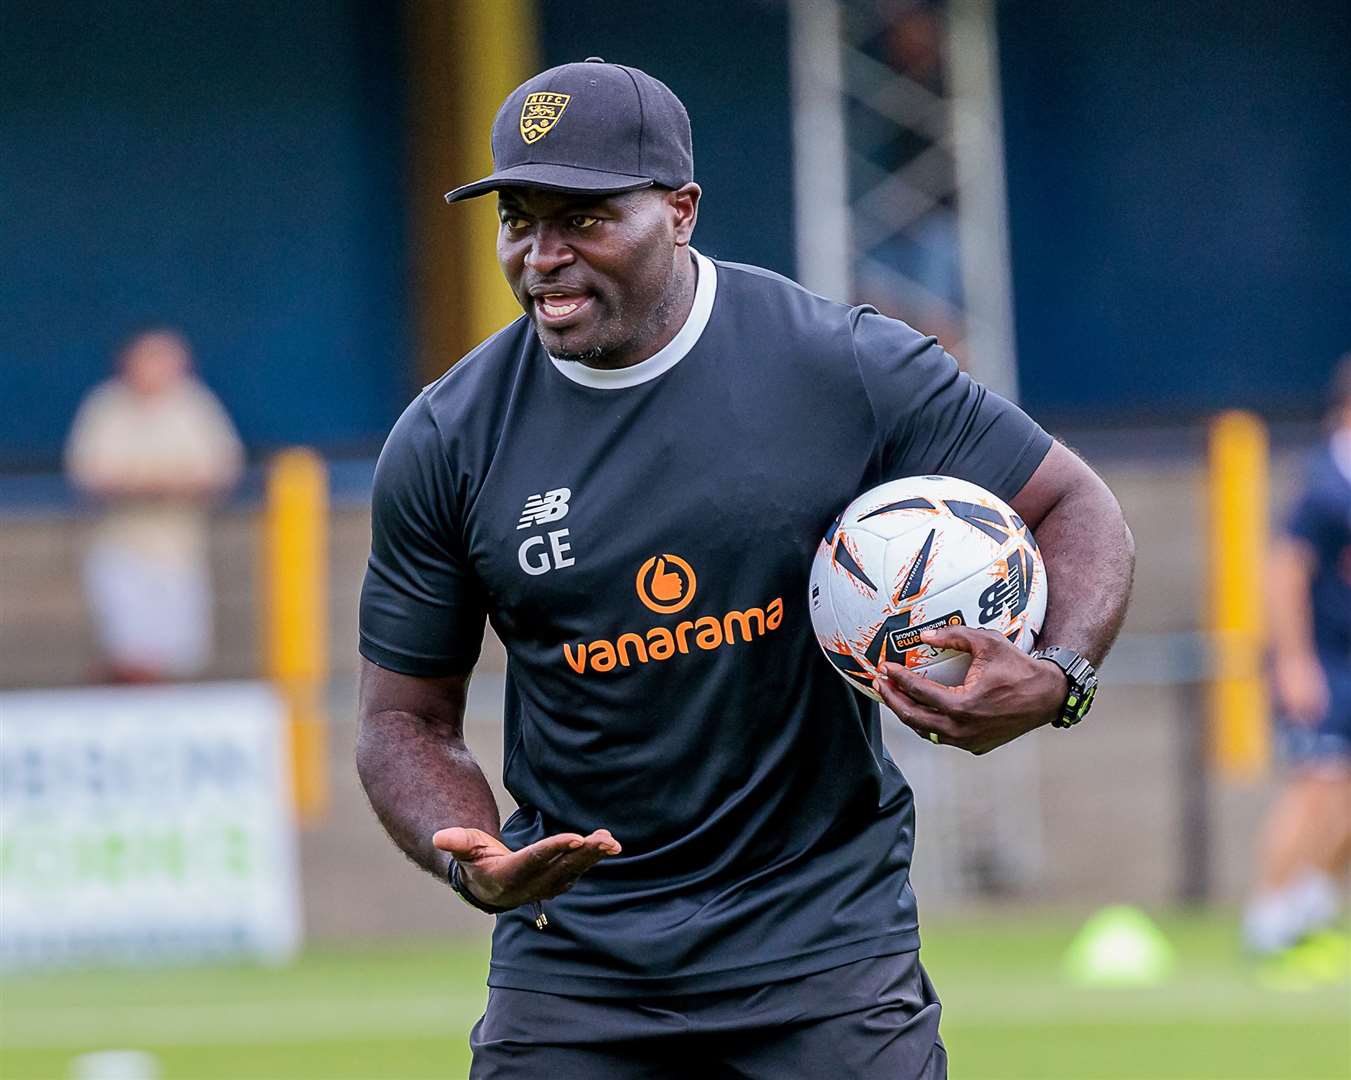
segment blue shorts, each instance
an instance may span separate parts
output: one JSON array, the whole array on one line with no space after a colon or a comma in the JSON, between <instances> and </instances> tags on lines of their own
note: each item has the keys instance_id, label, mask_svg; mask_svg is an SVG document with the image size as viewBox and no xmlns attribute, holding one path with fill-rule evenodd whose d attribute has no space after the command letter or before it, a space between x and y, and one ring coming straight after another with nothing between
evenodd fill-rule
<instances>
[{"instance_id":1,"label":"blue shorts","mask_svg":"<svg viewBox=\"0 0 1351 1080\"><path fill-rule=\"evenodd\" d=\"M1280 747L1286 760L1295 766L1334 763L1351 765L1351 663L1323 656L1319 660L1329 687L1329 706L1325 715L1315 724L1309 725L1296 722L1284 716L1278 716L1278 730Z\"/></svg>"},{"instance_id":2,"label":"blue shorts","mask_svg":"<svg viewBox=\"0 0 1351 1080\"><path fill-rule=\"evenodd\" d=\"M938 1032L941 1006L915 952L861 960L819 973L758 987L693 995L608 999L584 998L492 987L484 1016L473 1029L471 1080L704 1080L947 1080L947 1058Z\"/></svg>"}]
</instances>

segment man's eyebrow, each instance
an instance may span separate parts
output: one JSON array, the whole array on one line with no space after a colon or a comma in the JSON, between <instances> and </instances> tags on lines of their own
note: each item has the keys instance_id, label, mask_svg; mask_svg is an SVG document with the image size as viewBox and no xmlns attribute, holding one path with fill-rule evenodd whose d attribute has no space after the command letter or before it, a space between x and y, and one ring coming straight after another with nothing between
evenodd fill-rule
<instances>
[{"instance_id":1,"label":"man's eyebrow","mask_svg":"<svg viewBox=\"0 0 1351 1080\"><path fill-rule=\"evenodd\" d=\"M609 216L622 215L625 211L625 206L612 196L601 195L593 198L571 201L559 208L558 213L564 215L588 215L595 214Z\"/></svg>"},{"instance_id":2,"label":"man's eyebrow","mask_svg":"<svg viewBox=\"0 0 1351 1080\"><path fill-rule=\"evenodd\" d=\"M545 219L561 219L582 216L614 217L622 215L622 210L606 202L585 203L579 202L549 208L543 211L527 209L517 204L500 202L497 209L498 215L520 215L532 218Z\"/></svg>"}]
</instances>

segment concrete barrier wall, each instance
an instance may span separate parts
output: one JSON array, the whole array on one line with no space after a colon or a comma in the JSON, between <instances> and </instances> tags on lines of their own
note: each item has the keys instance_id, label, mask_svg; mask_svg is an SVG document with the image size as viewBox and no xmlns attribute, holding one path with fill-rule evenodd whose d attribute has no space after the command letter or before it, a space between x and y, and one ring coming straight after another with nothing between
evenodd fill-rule
<instances>
[{"instance_id":1,"label":"concrete barrier wall","mask_svg":"<svg viewBox=\"0 0 1351 1080\"><path fill-rule=\"evenodd\" d=\"M1181 855L1179 754L1184 702L1173 688L1132 685L1151 674L1108 665L1104 689L1090 721L1072 732L1042 730L1025 742L977 760L950 749L933 751L899 727L889 733L895 755L916 786L920 815L915 877L925 915L982 903L1089 906L1112 901L1167 905L1177 894ZM487 932L489 920L464 907L436 881L412 867L388 842L368 807L353 770L356 605L369 536L368 515L361 509L336 509L331 529L331 813L301 839L309 934L326 940L387 935ZM78 583L84 524L76 518L48 516L0 518L0 686L59 685L84 682L97 668ZM1139 556L1135 597L1126 630L1138 634L1188 631L1197 627L1203 588L1204 477L1198 462L1109 463L1102 471L1124 505L1137 537ZM212 561L218 588L217 625L219 649L209 677L250 677L257 673L257 515L245 509L219 512L212 533ZM1268 783L1231 787L1216 783L1211 794L1214 897L1231 903L1243 894L1252 829L1268 799ZM500 717L505 652L491 635L471 690L467 735L489 778L498 783L502 756ZM969 887L982 868L952 865L955 840L987 827L996 836L999 816L1034 823L1017 872L981 891ZM1275 491L1287 491L1289 462L1281 460Z\"/></svg>"}]
</instances>

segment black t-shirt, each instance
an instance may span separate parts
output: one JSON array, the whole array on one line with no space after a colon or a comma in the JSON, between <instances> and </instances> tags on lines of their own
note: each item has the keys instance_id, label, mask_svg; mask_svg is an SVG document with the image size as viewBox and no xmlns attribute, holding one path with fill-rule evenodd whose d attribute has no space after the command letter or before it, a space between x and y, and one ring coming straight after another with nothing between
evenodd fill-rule
<instances>
[{"instance_id":1,"label":"black t-shirt","mask_svg":"<svg viewBox=\"0 0 1351 1080\"><path fill-rule=\"evenodd\" d=\"M1316 559L1311 586L1311 604L1315 647L1323 664L1344 668L1351 664L1351 436L1338 432L1323 450L1310 458L1303 490L1289 517L1287 533L1310 544Z\"/></svg>"},{"instance_id":2,"label":"black t-shirt","mask_svg":"<svg viewBox=\"0 0 1351 1080\"><path fill-rule=\"evenodd\" d=\"M698 992L756 985L918 947L916 909L908 878L913 839L912 793L882 744L878 709L843 683L815 644L806 601L813 552L834 516L862 490L903 475L938 473L966 478L1010 499L1047 453L1051 439L1020 410L969 380L933 340L868 308L833 304L766 270L697 257L698 283L692 315L669 346L635 367L604 372L549 357L524 317L495 335L419 395L394 427L376 469L372 548L361 604L361 653L379 666L420 677L468 672L478 656L485 616L507 646L504 783L520 807L503 826L503 840L514 849L554 833L609 828L625 850L590 870L571 891L549 902L550 928L536 931L527 908L497 917L489 985L589 996Z\"/></svg>"}]
</instances>

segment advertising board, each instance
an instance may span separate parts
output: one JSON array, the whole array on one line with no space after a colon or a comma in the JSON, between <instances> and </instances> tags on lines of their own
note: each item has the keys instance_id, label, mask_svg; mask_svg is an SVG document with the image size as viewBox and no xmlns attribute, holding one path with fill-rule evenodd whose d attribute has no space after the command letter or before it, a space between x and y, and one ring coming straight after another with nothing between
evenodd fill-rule
<instances>
[{"instance_id":1,"label":"advertising board","mask_svg":"<svg viewBox=\"0 0 1351 1080\"><path fill-rule=\"evenodd\" d=\"M81 964L186 962L244 956L279 961L295 953L301 934L295 827L290 794L284 705L271 688L258 682L207 685L26 691L0 694L0 965L11 969Z\"/></svg>"}]
</instances>

